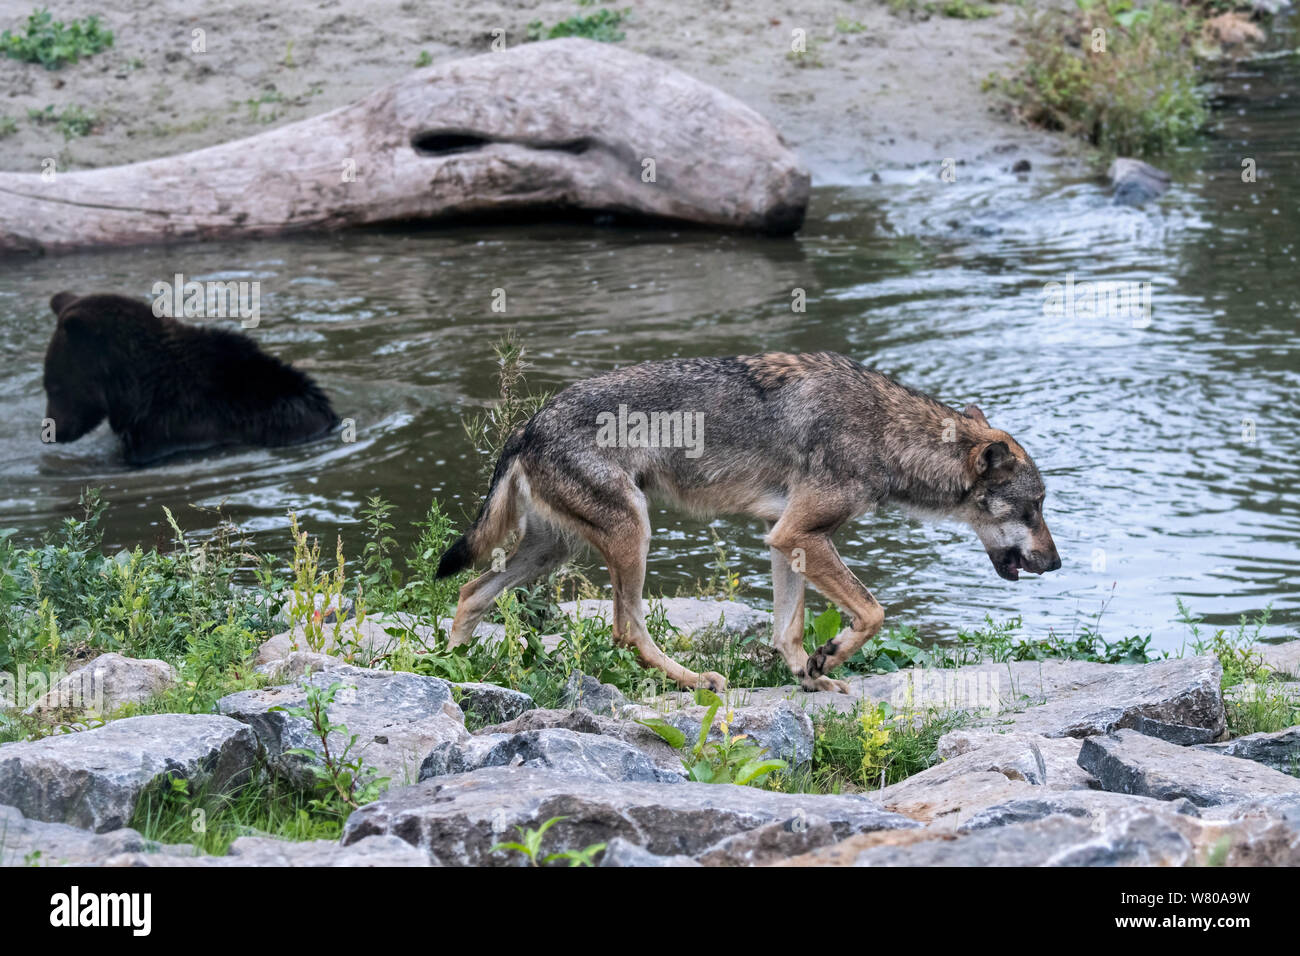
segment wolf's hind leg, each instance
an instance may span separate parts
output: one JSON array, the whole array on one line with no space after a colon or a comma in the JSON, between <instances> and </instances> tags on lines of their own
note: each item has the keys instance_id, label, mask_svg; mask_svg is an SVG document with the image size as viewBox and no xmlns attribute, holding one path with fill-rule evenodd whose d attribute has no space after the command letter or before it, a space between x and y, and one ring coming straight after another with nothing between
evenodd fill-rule
<instances>
[{"instance_id":1,"label":"wolf's hind leg","mask_svg":"<svg viewBox=\"0 0 1300 956\"><path fill-rule=\"evenodd\" d=\"M584 537L602 554L610 573L613 590L613 629L615 641L621 645L635 648L643 665L663 671L669 679L686 688L702 686L721 693L726 687L725 678L714 672L698 674L680 665L660 649L649 635L645 620L643 592L650 533L647 503L639 489L632 489L628 506L616 515L605 514L599 528L591 527L584 530Z\"/></svg>"},{"instance_id":2,"label":"wolf's hind leg","mask_svg":"<svg viewBox=\"0 0 1300 956\"><path fill-rule=\"evenodd\" d=\"M493 606L497 596L506 589L527 584L557 569L570 555L569 542L559 530L548 524L533 511L525 516L524 533L514 553L507 557L500 570L491 568L460 588L456 614L449 638L449 647L455 647L469 642L477 625Z\"/></svg>"},{"instance_id":3,"label":"wolf's hind leg","mask_svg":"<svg viewBox=\"0 0 1300 956\"><path fill-rule=\"evenodd\" d=\"M803 645L804 629L804 608L806 584L802 574L794 570L789 557L773 546L770 550L773 581L773 643L796 678L801 680L806 676L808 657Z\"/></svg>"}]
</instances>

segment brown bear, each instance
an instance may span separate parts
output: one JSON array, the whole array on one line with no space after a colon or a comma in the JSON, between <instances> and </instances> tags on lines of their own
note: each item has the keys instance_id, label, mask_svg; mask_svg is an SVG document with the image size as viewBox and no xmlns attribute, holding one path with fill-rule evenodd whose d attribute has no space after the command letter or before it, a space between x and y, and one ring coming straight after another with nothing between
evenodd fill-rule
<instances>
[{"instance_id":1,"label":"brown bear","mask_svg":"<svg viewBox=\"0 0 1300 956\"><path fill-rule=\"evenodd\" d=\"M169 317L157 317L146 302L108 293L82 296L62 291L49 301L58 321L44 360L44 385L53 441L72 442L89 432L107 417L111 428L122 440L126 462L137 467L172 454L234 444L283 446L319 438L340 424L328 399L308 375L263 352L252 339L227 329L193 326Z\"/></svg>"}]
</instances>

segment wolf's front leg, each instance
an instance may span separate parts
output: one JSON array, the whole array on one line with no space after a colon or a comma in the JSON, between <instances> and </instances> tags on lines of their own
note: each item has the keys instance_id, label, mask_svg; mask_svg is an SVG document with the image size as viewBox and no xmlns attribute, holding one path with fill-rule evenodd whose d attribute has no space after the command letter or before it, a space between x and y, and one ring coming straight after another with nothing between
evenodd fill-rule
<instances>
[{"instance_id":1,"label":"wolf's front leg","mask_svg":"<svg viewBox=\"0 0 1300 956\"><path fill-rule=\"evenodd\" d=\"M826 597L852 616L852 624L808 656L802 674L794 670L805 690L833 690L842 693L851 692L848 683L825 675L845 662L878 632L883 622L884 610L870 593L843 563L828 536L821 532L801 530L787 524L784 517L769 535L769 543L789 560L796 559L803 568L805 577ZM798 638L794 638L794 622L788 622L784 638L787 648L795 639L802 654L802 614L800 614Z\"/></svg>"}]
</instances>

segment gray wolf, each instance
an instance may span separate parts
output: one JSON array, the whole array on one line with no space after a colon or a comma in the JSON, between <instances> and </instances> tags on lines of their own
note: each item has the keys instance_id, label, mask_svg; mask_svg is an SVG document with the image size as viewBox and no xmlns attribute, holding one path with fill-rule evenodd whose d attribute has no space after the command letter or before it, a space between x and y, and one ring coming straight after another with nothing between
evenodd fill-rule
<instances>
[{"instance_id":1,"label":"gray wolf","mask_svg":"<svg viewBox=\"0 0 1300 956\"><path fill-rule=\"evenodd\" d=\"M98 426L105 418L121 440L126 462L139 467L171 454L233 444L284 446L323 436L340 423L328 399L308 375L263 352L253 340L230 330L190 325L169 317L157 317L145 302L108 293L79 297L64 291L50 299L57 321L44 360L44 387L47 397L46 419L54 441L71 443Z\"/></svg>"},{"instance_id":2,"label":"gray wolf","mask_svg":"<svg viewBox=\"0 0 1300 956\"><path fill-rule=\"evenodd\" d=\"M570 386L553 398L506 441L482 508L469 529L442 555L439 576L458 573L513 537L516 549L501 568L490 570L463 586L448 643L464 645L501 590L527 583L557 568L577 545L587 544L603 557L612 579L614 639L682 686L726 687L719 673L693 673L663 654L647 633L642 596L650 534L648 503L662 500L699 516L746 515L765 521L773 571L774 642L802 689L848 691L847 683L827 676L880 630L884 609L843 563L831 539L843 524L884 505L895 505L925 519L953 519L972 527L1001 578L1017 580L1021 571L1041 573L1060 568L1060 559L1043 515L1044 483L1032 459L1008 433L994 428L973 404L960 412L837 353L764 355L658 361L622 368ZM851 617L851 624L809 656L803 645L805 581ZM687 442L686 422L702 428L702 436ZM657 412L659 435L650 433Z\"/></svg>"}]
</instances>

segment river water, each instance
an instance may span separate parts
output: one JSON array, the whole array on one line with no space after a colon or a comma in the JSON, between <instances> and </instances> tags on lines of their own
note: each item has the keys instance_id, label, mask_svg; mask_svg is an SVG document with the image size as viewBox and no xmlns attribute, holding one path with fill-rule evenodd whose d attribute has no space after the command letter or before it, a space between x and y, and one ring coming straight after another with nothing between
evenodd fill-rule
<instances>
[{"instance_id":1,"label":"river water","mask_svg":"<svg viewBox=\"0 0 1300 956\"><path fill-rule=\"evenodd\" d=\"M359 554L358 508L374 493L395 501L401 539L435 494L458 519L478 509L481 465L459 421L494 396L493 340L516 327L531 354L530 387L549 390L616 366L660 357L828 349L844 352L959 407L973 401L1033 454L1048 483L1046 514L1065 564L1058 573L1013 583L998 579L971 532L885 512L845 528L837 542L847 562L887 607L887 622L914 624L925 641L950 639L959 628L1020 614L1028 635L1067 634L1100 613L1107 638L1152 633L1155 646L1177 651L1186 634L1176 619L1176 597L1218 625L1272 605L1274 636L1296 633L1300 610L1300 55L1240 63L1220 78L1213 123L1201 141L1165 161L1177 180L1165 197L1141 210L1113 206L1103 182L960 166L952 184L927 169L817 187L806 228L791 242L676 230L616 230L581 224L505 226L119 251L0 263L0 525L33 542L74 510L80 487L99 486L111 502L106 537L114 547L165 541L164 504L196 531L214 522L188 505L221 505L268 550L285 551L289 508L314 532L341 532ZM358 429L355 443L332 440L286 450L235 450L129 471L105 427L73 445L41 445L41 359L53 322L45 303L56 290L115 291L143 296L176 272L188 279L259 280L262 323L251 333L269 350L309 370ZM707 524L663 511L655 514L648 589L670 595L706 576L714 552ZM1046 287L1072 282L1150 283L1150 314L1048 314ZM715 521L743 577L743 600L769 603L770 581L758 523ZM1256 182L1242 182L1242 159L1255 160ZM1295 17L1277 41L1296 49ZM791 308L794 289L806 290L806 312ZM497 289L505 290L505 313L491 310Z\"/></svg>"}]
</instances>

